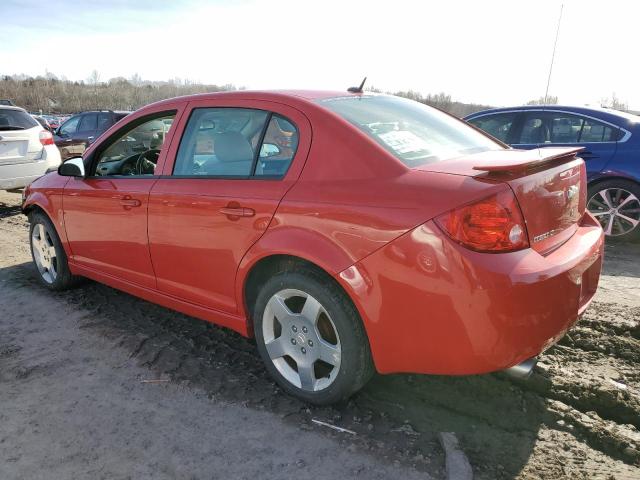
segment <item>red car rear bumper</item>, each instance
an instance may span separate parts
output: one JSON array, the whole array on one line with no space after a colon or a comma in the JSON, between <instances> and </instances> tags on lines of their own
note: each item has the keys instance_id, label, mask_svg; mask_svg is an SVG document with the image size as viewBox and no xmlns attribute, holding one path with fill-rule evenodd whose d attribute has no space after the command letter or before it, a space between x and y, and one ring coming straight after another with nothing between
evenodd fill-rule
<instances>
[{"instance_id":1,"label":"red car rear bumper","mask_svg":"<svg viewBox=\"0 0 640 480\"><path fill-rule=\"evenodd\" d=\"M406 372L437 374L478 374L504 369L539 354L562 337L588 305L596 290L602 265L604 237L598 222L587 213L575 234L558 249L544 256L530 249L509 253L489 254L470 251L454 242L431 221L414 229L339 274L338 280L349 292L364 320L377 370L381 373Z\"/></svg>"}]
</instances>

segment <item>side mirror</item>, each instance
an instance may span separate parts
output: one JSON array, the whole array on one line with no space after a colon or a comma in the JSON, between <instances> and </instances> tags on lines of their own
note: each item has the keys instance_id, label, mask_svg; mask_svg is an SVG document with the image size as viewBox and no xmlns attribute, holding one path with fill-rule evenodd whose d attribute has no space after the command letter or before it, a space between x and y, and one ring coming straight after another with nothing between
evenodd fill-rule
<instances>
[{"instance_id":1,"label":"side mirror","mask_svg":"<svg viewBox=\"0 0 640 480\"><path fill-rule=\"evenodd\" d=\"M259 155L261 158L274 156L280 154L281 152L278 146L274 144L268 143L263 143L262 147L261 148L260 155Z\"/></svg>"},{"instance_id":2,"label":"side mirror","mask_svg":"<svg viewBox=\"0 0 640 480\"><path fill-rule=\"evenodd\" d=\"M77 177L83 178L85 175L84 163L81 157L74 157L63 163L58 167L58 174L62 176Z\"/></svg>"}]
</instances>

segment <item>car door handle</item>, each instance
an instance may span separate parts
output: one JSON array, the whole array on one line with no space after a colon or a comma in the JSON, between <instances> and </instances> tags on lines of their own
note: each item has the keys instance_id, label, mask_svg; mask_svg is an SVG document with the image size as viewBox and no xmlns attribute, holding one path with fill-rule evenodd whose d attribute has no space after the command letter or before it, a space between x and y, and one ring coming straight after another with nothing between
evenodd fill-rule
<instances>
[{"instance_id":1,"label":"car door handle","mask_svg":"<svg viewBox=\"0 0 640 480\"><path fill-rule=\"evenodd\" d=\"M251 217L255 215L255 210L250 208L242 207L224 207L219 210L219 212L230 217Z\"/></svg>"},{"instance_id":2,"label":"car door handle","mask_svg":"<svg viewBox=\"0 0 640 480\"><path fill-rule=\"evenodd\" d=\"M130 197L125 197L121 199L120 198L120 203L125 209L129 209L133 207L137 207L141 206L141 201L137 199L134 199Z\"/></svg>"}]
</instances>

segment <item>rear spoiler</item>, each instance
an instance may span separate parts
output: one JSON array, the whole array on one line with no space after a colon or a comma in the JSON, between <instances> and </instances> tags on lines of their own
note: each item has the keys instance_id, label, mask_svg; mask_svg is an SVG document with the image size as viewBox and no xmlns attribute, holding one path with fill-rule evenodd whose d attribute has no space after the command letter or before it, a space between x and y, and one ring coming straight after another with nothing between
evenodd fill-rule
<instances>
[{"instance_id":1,"label":"rear spoiler","mask_svg":"<svg viewBox=\"0 0 640 480\"><path fill-rule=\"evenodd\" d=\"M534 168L553 161L561 159L567 159L575 157L578 152L584 149L584 147L546 147L530 150L503 150L509 154L503 156L498 152L494 151L488 152L487 158L478 158L479 163L473 166L474 170L490 172L517 172Z\"/></svg>"}]
</instances>

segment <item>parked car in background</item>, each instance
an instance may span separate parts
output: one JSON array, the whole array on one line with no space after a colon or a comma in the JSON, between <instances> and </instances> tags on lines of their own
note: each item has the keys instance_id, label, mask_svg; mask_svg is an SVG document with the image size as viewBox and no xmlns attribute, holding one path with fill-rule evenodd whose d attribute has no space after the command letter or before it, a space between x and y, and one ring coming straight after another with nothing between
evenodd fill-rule
<instances>
[{"instance_id":1,"label":"parked car in background","mask_svg":"<svg viewBox=\"0 0 640 480\"><path fill-rule=\"evenodd\" d=\"M84 112L74 115L64 122L55 132L55 144L59 147L63 162L72 157L81 155L89 145L110 127L129 114L131 112L105 110L103 111L90 111Z\"/></svg>"},{"instance_id":2,"label":"parked car in background","mask_svg":"<svg viewBox=\"0 0 640 480\"><path fill-rule=\"evenodd\" d=\"M375 371L462 375L504 370L530 373L537 355L560 339L589 305L599 282L604 239L601 227L586 209L586 170L575 148L543 148L531 151L514 151L461 121L420 103L392 96L344 92L256 92L242 91L189 96L162 101L142 108L106 132L83 156L63 162L58 172L37 180L24 193L23 212L29 216L31 249L38 277L44 286L57 291L73 285L75 275L85 276L161 304L254 337L267 369L286 391L315 404L338 402L361 388Z\"/></svg>"},{"instance_id":3,"label":"parked car in background","mask_svg":"<svg viewBox=\"0 0 640 480\"><path fill-rule=\"evenodd\" d=\"M49 132L53 132L53 129L49 123L47 119L42 116L32 114L32 117L44 128Z\"/></svg>"},{"instance_id":4,"label":"parked car in background","mask_svg":"<svg viewBox=\"0 0 640 480\"><path fill-rule=\"evenodd\" d=\"M549 105L545 106L527 106L487 110L468 115L465 120L500 140L516 148L528 149L546 146L580 146L585 148L578 154L586 161L588 181L588 208L599 221L608 237L619 239L640 239L640 116L609 109Z\"/></svg>"},{"instance_id":5,"label":"parked car in background","mask_svg":"<svg viewBox=\"0 0 640 480\"><path fill-rule=\"evenodd\" d=\"M0 105L0 190L6 190L23 188L32 181L50 171L56 170L61 162L60 154L54 143L52 134L48 131L23 109L17 107Z\"/></svg>"},{"instance_id":6,"label":"parked car in background","mask_svg":"<svg viewBox=\"0 0 640 480\"><path fill-rule=\"evenodd\" d=\"M8 99L0 99L0 106L15 106L14 102L12 100Z\"/></svg>"},{"instance_id":7,"label":"parked car in background","mask_svg":"<svg viewBox=\"0 0 640 480\"><path fill-rule=\"evenodd\" d=\"M54 115L42 115L43 118L49 123L50 127L54 130L58 128L61 123L60 118Z\"/></svg>"}]
</instances>

